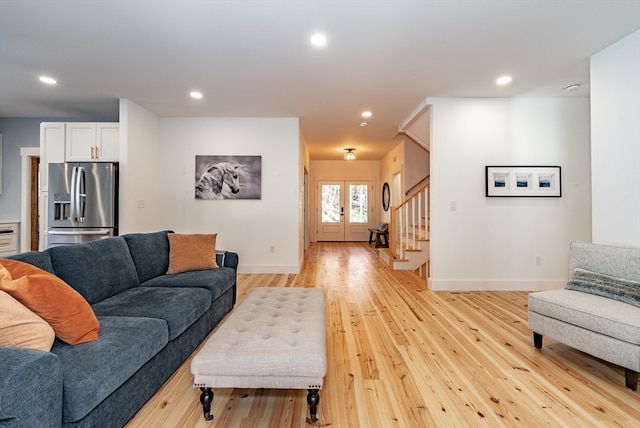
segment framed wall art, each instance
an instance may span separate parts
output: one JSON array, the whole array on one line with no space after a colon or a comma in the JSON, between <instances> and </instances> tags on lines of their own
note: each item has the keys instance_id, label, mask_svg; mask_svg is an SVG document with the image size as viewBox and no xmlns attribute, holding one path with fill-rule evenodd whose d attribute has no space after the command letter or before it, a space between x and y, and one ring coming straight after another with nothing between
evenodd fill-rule
<instances>
[{"instance_id":1,"label":"framed wall art","mask_svg":"<svg viewBox=\"0 0 640 428\"><path fill-rule=\"evenodd\" d=\"M262 169L261 156L229 156L207 155L195 155L195 199L215 200L226 199L261 199L261 177Z\"/></svg>"},{"instance_id":2,"label":"framed wall art","mask_svg":"<svg viewBox=\"0 0 640 428\"><path fill-rule=\"evenodd\" d=\"M485 185L487 197L561 197L561 166L485 166Z\"/></svg>"}]
</instances>

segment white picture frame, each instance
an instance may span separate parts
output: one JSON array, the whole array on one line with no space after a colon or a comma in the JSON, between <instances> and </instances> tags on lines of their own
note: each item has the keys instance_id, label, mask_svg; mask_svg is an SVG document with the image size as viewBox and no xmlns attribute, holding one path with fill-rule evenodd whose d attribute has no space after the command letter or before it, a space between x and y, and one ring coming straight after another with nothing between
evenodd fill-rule
<instances>
[{"instance_id":1,"label":"white picture frame","mask_svg":"<svg viewBox=\"0 0 640 428\"><path fill-rule=\"evenodd\" d=\"M561 197L562 193L561 188L561 166L485 166L485 197Z\"/></svg>"}]
</instances>

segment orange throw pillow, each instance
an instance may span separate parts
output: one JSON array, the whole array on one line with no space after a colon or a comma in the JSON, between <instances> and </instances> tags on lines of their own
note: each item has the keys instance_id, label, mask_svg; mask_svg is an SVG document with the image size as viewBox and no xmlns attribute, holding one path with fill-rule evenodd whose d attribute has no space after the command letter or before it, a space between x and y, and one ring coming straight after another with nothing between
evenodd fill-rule
<instances>
[{"instance_id":1,"label":"orange throw pillow","mask_svg":"<svg viewBox=\"0 0 640 428\"><path fill-rule=\"evenodd\" d=\"M5 292L0 290L0 347L13 347L35 349L50 352L55 339L55 332L48 323Z\"/></svg>"},{"instance_id":2,"label":"orange throw pillow","mask_svg":"<svg viewBox=\"0 0 640 428\"><path fill-rule=\"evenodd\" d=\"M173 274L187 271L196 270L213 269L218 267L216 260L215 247L217 234L182 234L168 233L170 251L169 254L169 264L167 274Z\"/></svg>"},{"instance_id":3,"label":"orange throw pillow","mask_svg":"<svg viewBox=\"0 0 640 428\"><path fill-rule=\"evenodd\" d=\"M0 262L0 289L6 292L36 314L48 322L59 339L69 344L73 345L97 340L100 328L99 322L88 302L75 290L61 279L52 274L27 263L3 258Z\"/></svg>"}]
</instances>

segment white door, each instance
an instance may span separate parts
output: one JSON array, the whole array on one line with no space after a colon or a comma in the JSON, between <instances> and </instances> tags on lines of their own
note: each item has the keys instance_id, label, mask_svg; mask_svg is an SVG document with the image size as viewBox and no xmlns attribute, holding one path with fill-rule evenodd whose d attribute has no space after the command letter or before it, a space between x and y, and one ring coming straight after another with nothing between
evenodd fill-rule
<instances>
[{"instance_id":1,"label":"white door","mask_svg":"<svg viewBox=\"0 0 640 428\"><path fill-rule=\"evenodd\" d=\"M372 215L372 203L369 196L373 194L373 183L366 181L319 181L317 189L318 198L317 235L317 241L368 241L369 237L368 229L373 227L371 223Z\"/></svg>"}]
</instances>

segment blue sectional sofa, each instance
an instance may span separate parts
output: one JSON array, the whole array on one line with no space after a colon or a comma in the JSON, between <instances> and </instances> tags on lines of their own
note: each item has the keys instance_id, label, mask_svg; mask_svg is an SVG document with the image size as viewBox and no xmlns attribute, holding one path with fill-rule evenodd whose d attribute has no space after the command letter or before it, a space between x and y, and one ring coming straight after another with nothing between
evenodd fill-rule
<instances>
[{"instance_id":1,"label":"blue sectional sofa","mask_svg":"<svg viewBox=\"0 0 640 428\"><path fill-rule=\"evenodd\" d=\"M53 273L79 292L90 304L100 323L99 340L72 346L56 339L50 352L20 348L0 347L0 427L122 427L145 403L174 372L233 307L236 299L236 277L238 254L231 252L217 252L216 257L219 268L184 272L170 275L166 274L169 262L169 231L119 236L87 243L19 254L12 257Z\"/></svg>"}]
</instances>

